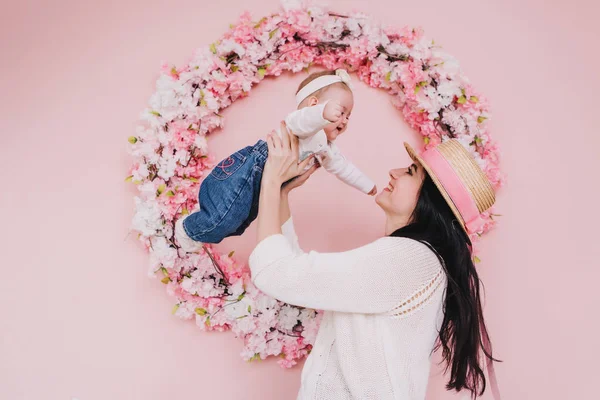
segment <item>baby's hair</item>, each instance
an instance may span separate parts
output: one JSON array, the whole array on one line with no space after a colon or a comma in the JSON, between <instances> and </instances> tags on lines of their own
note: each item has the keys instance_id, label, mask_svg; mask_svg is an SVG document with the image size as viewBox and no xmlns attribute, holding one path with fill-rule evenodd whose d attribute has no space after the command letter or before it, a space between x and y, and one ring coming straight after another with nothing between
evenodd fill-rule
<instances>
[{"instance_id":1,"label":"baby's hair","mask_svg":"<svg viewBox=\"0 0 600 400\"><path fill-rule=\"evenodd\" d=\"M323 71L317 72L312 73L306 78L301 82L296 92L296 94L303 88L311 82L316 79L322 76L331 75L336 75L335 70L327 70ZM318 90L310 95L318 97L317 98L321 95L329 88L333 86L339 86L349 91L351 91L349 87L343 82L338 82L340 83L335 83Z\"/></svg>"}]
</instances>

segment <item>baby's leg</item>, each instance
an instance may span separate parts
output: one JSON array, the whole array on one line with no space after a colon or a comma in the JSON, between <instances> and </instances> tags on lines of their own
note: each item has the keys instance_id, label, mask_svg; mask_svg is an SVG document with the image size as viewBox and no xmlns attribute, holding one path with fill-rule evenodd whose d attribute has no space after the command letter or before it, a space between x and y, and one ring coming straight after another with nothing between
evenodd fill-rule
<instances>
[{"instance_id":1,"label":"baby's leg","mask_svg":"<svg viewBox=\"0 0 600 400\"><path fill-rule=\"evenodd\" d=\"M219 163L204 180L201 185L199 196L200 210L191 214L183 220L183 228L187 236L196 242L207 243L219 243L226 237L237 234L248 218L251 212L256 192L256 182L260 190L260 181L266 156L260 150L266 147L261 140L257 145L244 148Z\"/></svg>"}]
</instances>

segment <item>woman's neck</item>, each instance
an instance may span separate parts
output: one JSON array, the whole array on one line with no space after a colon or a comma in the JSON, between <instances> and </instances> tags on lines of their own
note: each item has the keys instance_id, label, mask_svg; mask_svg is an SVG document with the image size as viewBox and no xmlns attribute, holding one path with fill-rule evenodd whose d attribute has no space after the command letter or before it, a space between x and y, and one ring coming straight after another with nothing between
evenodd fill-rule
<instances>
[{"instance_id":1,"label":"woman's neck","mask_svg":"<svg viewBox=\"0 0 600 400\"><path fill-rule=\"evenodd\" d=\"M404 227L404 226L408 225L409 221L409 217L394 215L395 216L386 215L385 231L385 235L388 236L397 230Z\"/></svg>"}]
</instances>

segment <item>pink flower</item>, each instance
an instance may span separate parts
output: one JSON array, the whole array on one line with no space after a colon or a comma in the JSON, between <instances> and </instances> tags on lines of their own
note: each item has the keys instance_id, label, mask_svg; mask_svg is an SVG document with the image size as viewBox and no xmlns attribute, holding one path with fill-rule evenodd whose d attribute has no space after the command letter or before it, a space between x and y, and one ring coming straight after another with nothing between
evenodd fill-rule
<instances>
[{"instance_id":1,"label":"pink flower","mask_svg":"<svg viewBox=\"0 0 600 400\"><path fill-rule=\"evenodd\" d=\"M311 25L311 16L304 10L291 10L287 15L287 22L289 23L292 30L302 33L305 32L309 32Z\"/></svg>"}]
</instances>

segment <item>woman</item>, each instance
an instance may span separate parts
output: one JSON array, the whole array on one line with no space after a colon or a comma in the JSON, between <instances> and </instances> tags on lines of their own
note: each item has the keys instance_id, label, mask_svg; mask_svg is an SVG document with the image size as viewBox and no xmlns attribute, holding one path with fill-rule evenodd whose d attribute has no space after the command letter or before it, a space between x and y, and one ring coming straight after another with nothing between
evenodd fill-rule
<instances>
[{"instance_id":1,"label":"woman","mask_svg":"<svg viewBox=\"0 0 600 400\"><path fill-rule=\"evenodd\" d=\"M476 231L482 222L479 214L492 206L495 199L493 189L475 162L457 141L449 141L419 156L407 145L407 150L415 162L409 167L390 171L390 183L375 199L386 215L385 236L360 248L340 253L304 253L298 246L288 203L288 192L308 179L316 167L301 175L306 162L297 163L297 138L285 133L281 140L276 134L268 137L269 154L262 178L258 223L258 243L249 260L253 281L260 290L286 303L326 311L313 349L305 364L298 399L425 399L431 353L439 347L450 372L447 388L458 391L466 389L475 397L483 393L486 387L481 354L492 364L492 354L482 312L478 276L472 261L467 232Z\"/></svg>"}]
</instances>

